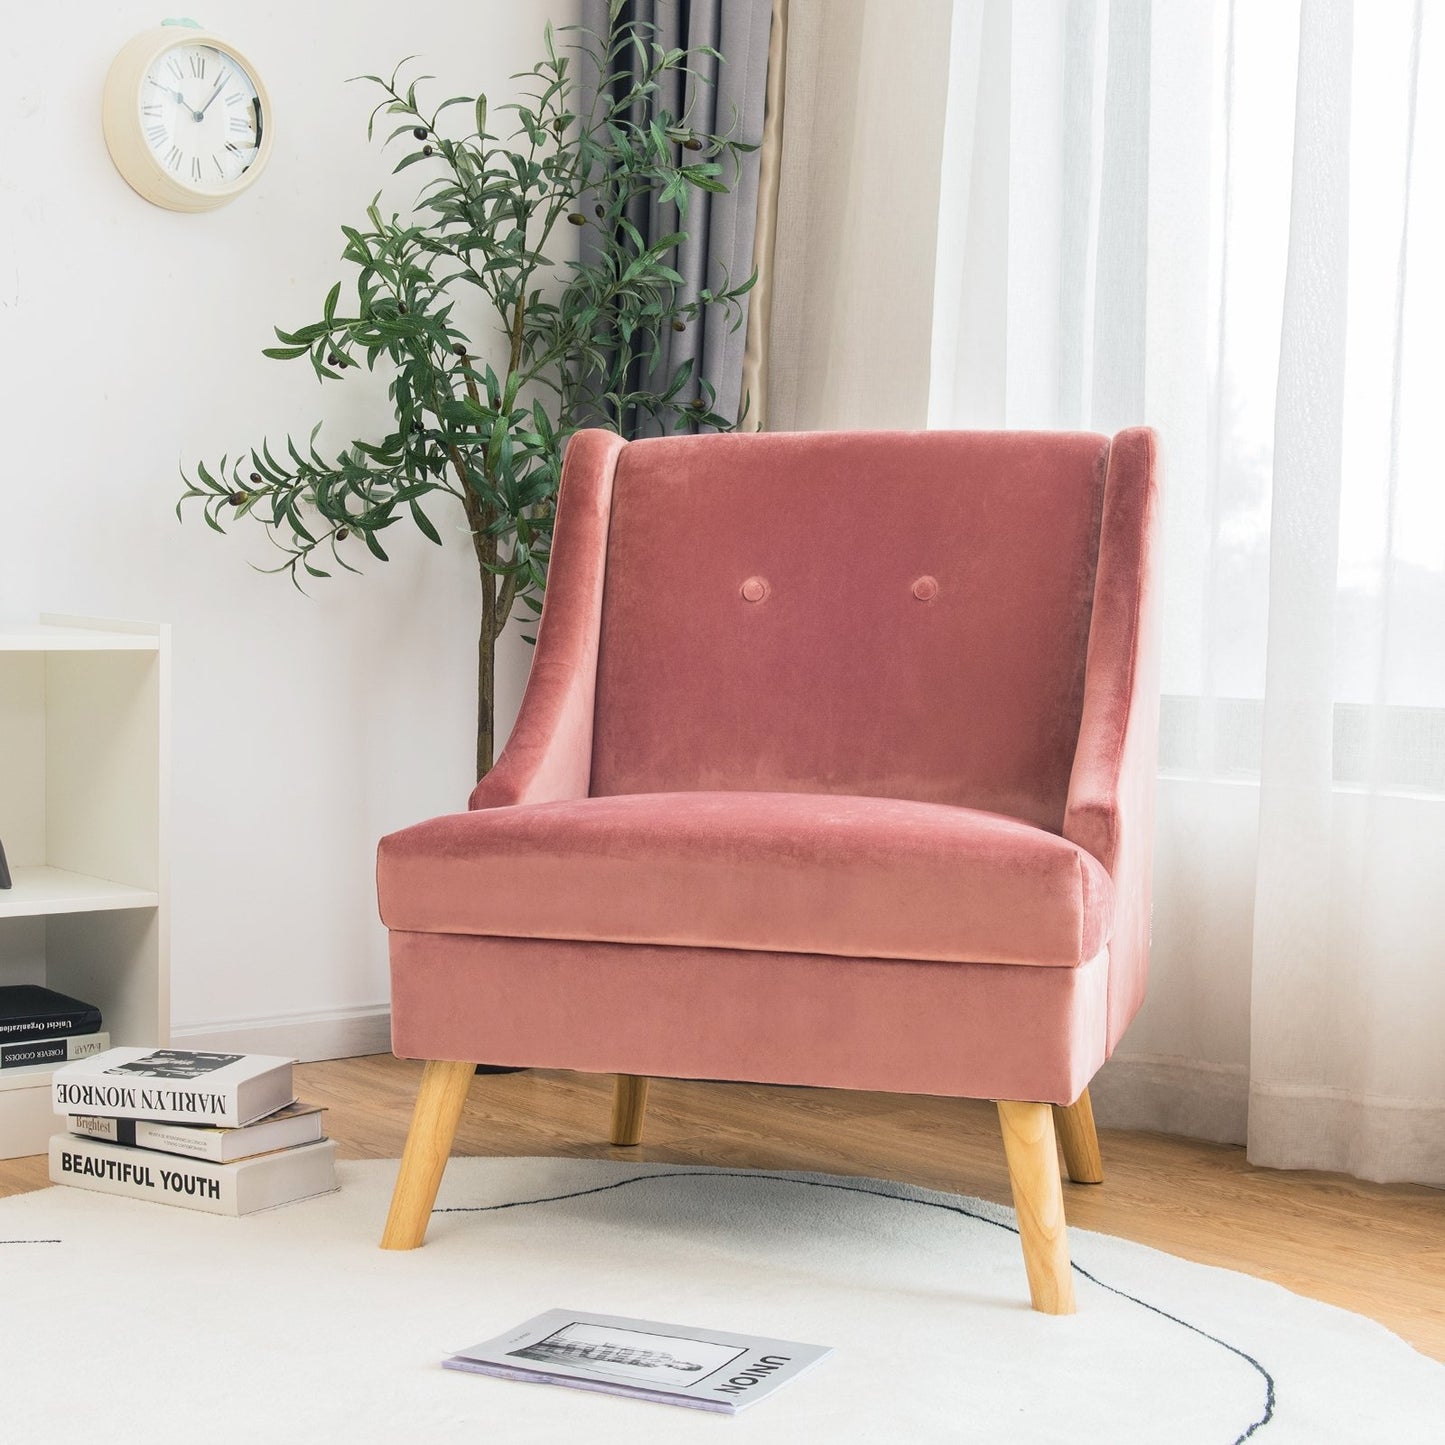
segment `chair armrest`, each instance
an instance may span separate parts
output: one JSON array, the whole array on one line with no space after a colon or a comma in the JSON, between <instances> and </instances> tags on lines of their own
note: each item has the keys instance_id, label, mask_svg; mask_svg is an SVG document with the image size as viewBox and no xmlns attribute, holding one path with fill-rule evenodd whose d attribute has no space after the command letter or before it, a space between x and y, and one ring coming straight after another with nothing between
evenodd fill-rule
<instances>
[{"instance_id":1,"label":"chair armrest","mask_svg":"<svg viewBox=\"0 0 1445 1445\"><path fill-rule=\"evenodd\" d=\"M1157 495L1154 434L1143 427L1120 432L1110 443L1085 673L1082 714L1066 804L1063 834L1114 872L1130 813L1138 802L1152 797L1157 751L1158 684L1154 566Z\"/></svg>"},{"instance_id":2,"label":"chair armrest","mask_svg":"<svg viewBox=\"0 0 1445 1445\"><path fill-rule=\"evenodd\" d=\"M624 444L620 437L600 429L577 432L568 443L558 498L548 581L532 665L514 728L496 764L471 793L470 808L479 809L586 797L589 791L596 674L612 489L618 455Z\"/></svg>"},{"instance_id":3,"label":"chair armrest","mask_svg":"<svg viewBox=\"0 0 1445 1445\"><path fill-rule=\"evenodd\" d=\"M1156 440L1149 428L1134 428L1118 433L1110 444L1086 665L1082 716L1064 816L1063 835L1097 858L1109 872L1115 886L1115 929L1110 945L1109 1049L1141 1000L1147 971L1151 902L1154 800L1158 744L1158 611L1155 572L1158 495Z\"/></svg>"}]
</instances>

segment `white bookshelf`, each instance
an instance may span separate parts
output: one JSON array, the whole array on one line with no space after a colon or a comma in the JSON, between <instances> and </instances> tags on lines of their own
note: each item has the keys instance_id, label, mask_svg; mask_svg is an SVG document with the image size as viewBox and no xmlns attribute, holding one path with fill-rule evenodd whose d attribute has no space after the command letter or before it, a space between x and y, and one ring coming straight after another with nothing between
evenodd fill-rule
<instances>
[{"instance_id":1,"label":"white bookshelf","mask_svg":"<svg viewBox=\"0 0 1445 1445\"><path fill-rule=\"evenodd\" d=\"M169 712L169 629L164 625L49 616L30 626L0 626L0 829L14 885L0 892L0 983L39 983L97 1004L115 1044L160 1045L169 1038L168 919L166 899L166 845ZM42 1152L57 1123L49 1105L51 1068L0 1070L0 1159Z\"/></svg>"}]
</instances>

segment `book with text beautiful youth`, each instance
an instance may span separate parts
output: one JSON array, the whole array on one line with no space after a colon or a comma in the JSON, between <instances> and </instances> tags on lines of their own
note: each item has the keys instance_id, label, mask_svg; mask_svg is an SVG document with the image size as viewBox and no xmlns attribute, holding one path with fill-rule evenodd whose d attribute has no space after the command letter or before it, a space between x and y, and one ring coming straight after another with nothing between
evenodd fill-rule
<instances>
[{"instance_id":1,"label":"book with text beautiful youth","mask_svg":"<svg viewBox=\"0 0 1445 1445\"><path fill-rule=\"evenodd\" d=\"M7 1071L83 1059L101 1053L109 1048L109 1034L103 1030L97 1033L28 1039L22 1042L0 1042L0 1068Z\"/></svg>"},{"instance_id":2,"label":"book with text beautiful youth","mask_svg":"<svg viewBox=\"0 0 1445 1445\"><path fill-rule=\"evenodd\" d=\"M295 1102L250 1125L234 1128L95 1116L68 1116L67 1127L74 1135L193 1158L225 1163L321 1140L322 1136L322 1110L318 1107Z\"/></svg>"},{"instance_id":3,"label":"book with text beautiful youth","mask_svg":"<svg viewBox=\"0 0 1445 1445\"><path fill-rule=\"evenodd\" d=\"M0 985L0 1044L61 1036L93 1034L101 1030L102 1018L99 1007L39 985Z\"/></svg>"},{"instance_id":4,"label":"book with text beautiful youth","mask_svg":"<svg viewBox=\"0 0 1445 1445\"><path fill-rule=\"evenodd\" d=\"M227 1164L179 1158L121 1145L57 1134L50 1140L49 1177L53 1184L74 1186L122 1196L170 1204L221 1215L244 1215L336 1190L334 1141L326 1140Z\"/></svg>"},{"instance_id":5,"label":"book with text beautiful youth","mask_svg":"<svg viewBox=\"0 0 1445 1445\"><path fill-rule=\"evenodd\" d=\"M728 1332L554 1308L495 1338L458 1352L443 1361L446 1368L625 1396L732 1415L792 1380L832 1352L831 1348Z\"/></svg>"},{"instance_id":6,"label":"book with text beautiful youth","mask_svg":"<svg viewBox=\"0 0 1445 1445\"><path fill-rule=\"evenodd\" d=\"M235 1127L249 1124L292 1102L292 1059L277 1056L122 1047L59 1068L52 1077L52 1105L55 1112L70 1115L96 1115Z\"/></svg>"}]
</instances>

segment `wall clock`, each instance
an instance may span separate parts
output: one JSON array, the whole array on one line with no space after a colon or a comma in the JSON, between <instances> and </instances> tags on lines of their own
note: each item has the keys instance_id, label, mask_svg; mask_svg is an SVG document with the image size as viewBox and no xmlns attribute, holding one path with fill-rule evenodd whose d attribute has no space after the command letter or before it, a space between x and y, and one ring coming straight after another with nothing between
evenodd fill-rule
<instances>
[{"instance_id":1,"label":"wall clock","mask_svg":"<svg viewBox=\"0 0 1445 1445\"><path fill-rule=\"evenodd\" d=\"M211 210L232 200L256 180L270 156L273 141L271 104L256 69L235 47L215 35L181 25L167 25L137 36L119 51L107 75L103 100L103 130L112 160L127 183L147 201L174 211L193 212Z\"/></svg>"}]
</instances>

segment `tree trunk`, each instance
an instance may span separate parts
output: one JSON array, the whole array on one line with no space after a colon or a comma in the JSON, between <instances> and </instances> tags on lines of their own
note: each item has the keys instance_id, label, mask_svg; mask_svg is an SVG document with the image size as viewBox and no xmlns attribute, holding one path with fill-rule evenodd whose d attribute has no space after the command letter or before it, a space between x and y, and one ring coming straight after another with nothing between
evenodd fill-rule
<instances>
[{"instance_id":1,"label":"tree trunk","mask_svg":"<svg viewBox=\"0 0 1445 1445\"><path fill-rule=\"evenodd\" d=\"M491 568L496 564L498 549L496 538L488 531L491 519L469 488L466 497L466 515L478 565L481 593L481 614L478 640L476 746L476 776L478 781L489 772L494 763L495 689L496 644L500 626L498 615L498 578Z\"/></svg>"},{"instance_id":2,"label":"tree trunk","mask_svg":"<svg viewBox=\"0 0 1445 1445\"><path fill-rule=\"evenodd\" d=\"M493 607L486 604L494 601L495 578L483 572L483 611L478 640L476 775L479 780L488 773L493 765L494 759L495 676L496 641Z\"/></svg>"},{"instance_id":3,"label":"tree trunk","mask_svg":"<svg viewBox=\"0 0 1445 1445\"><path fill-rule=\"evenodd\" d=\"M492 569L498 558L498 542L489 530L494 516L484 507L472 486L470 472L460 452L453 448L450 456L462 486L465 510L478 564L481 586L481 619L478 644L476 775L480 781L493 767L495 736L495 676L496 642L510 605L511 581L503 594L507 600L499 617L499 579ZM520 358L521 329L525 303L524 298L518 301L512 329L512 346L509 373L516 371ZM481 399L474 377L468 372L464 383L470 400L480 408ZM463 359L469 364L472 358L463 351Z\"/></svg>"},{"instance_id":4,"label":"tree trunk","mask_svg":"<svg viewBox=\"0 0 1445 1445\"><path fill-rule=\"evenodd\" d=\"M496 550L495 539L474 534L481 584L481 616L478 643L476 754L476 775L479 780L489 772L494 762L495 692L495 671L497 632L497 578L484 564L495 559Z\"/></svg>"}]
</instances>

